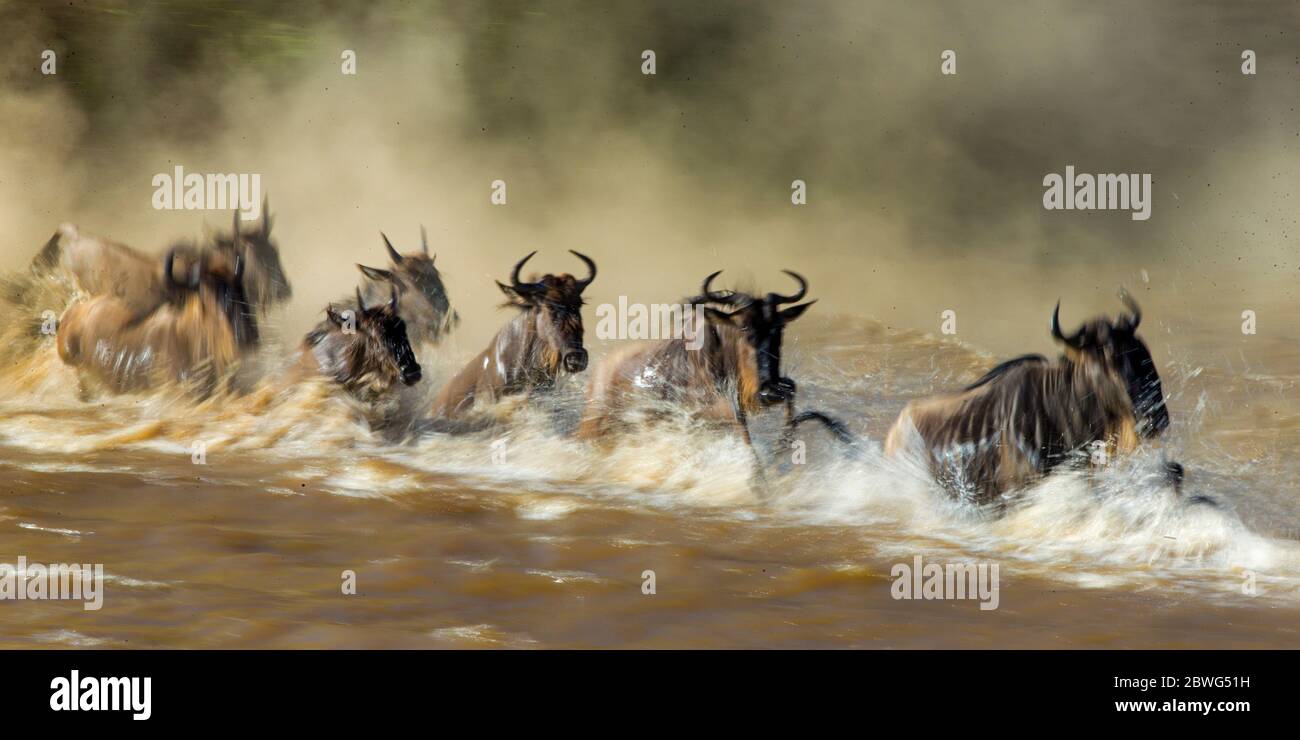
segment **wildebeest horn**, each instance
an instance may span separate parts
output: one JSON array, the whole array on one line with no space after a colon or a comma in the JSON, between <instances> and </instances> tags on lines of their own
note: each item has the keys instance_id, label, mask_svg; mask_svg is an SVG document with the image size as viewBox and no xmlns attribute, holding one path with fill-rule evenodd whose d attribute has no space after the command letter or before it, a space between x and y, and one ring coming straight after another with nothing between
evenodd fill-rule
<instances>
[{"instance_id":1,"label":"wildebeest horn","mask_svg":"<svg viewBox=\"0 0 1300 740\"><path fill-rule=\"evenodd\" d=\"M703 283L701 301L715 302L726 305L734 305L742 301L741 295L733 291L719 292L712 291L711 286L712 281L723 271L719 270L706 277Z\"/></svg>"},{"instance_id":2,"label":"wildebeest horn","mask_svg":"<svg viewBox=\"0 0 1300 740\"><path fill-rule=\"evenodd\" d=\"M175 284L175 280L173 274L173 266L176 249L172 248L167 251L164 260L164 275L167 282L171 284Z\"/></svg>"},{"instance_id":3,"label":"wildebeest horn","mask_svg":"<svg viewBox=\"0 0 1300 740\"><path fill-rule=\"evenodd\" d=\"M545 288L539 283L521 283L519 279L519 274L524 264L538 252L534 250L518 262L514 267L511 273L511 283L510 287L517 293L524 294L529 294L542 291Z\"/></svg>"},{"instance_id":4,"label":"wildebeest horn","mask_svg":"<svg viewBox=\"0 0 1300 740\"><path fill-rule=\"evenodd\" d=\"M1071 346L1078 346L1078 341L1082 334L1082 329L1071 337L1066 337L1061 330L1059 320L1059 313L1060 303L1058 300L1052 317L1051 328L1052 337Z\"/></svg>"},{"instance_id":5,"label":"wildebeest horn","mask_svg":"<svg viewBox=\"0 0 1300 740\"><path fill-rule=\"evenodd\" d=\"M568 250L585 263L589 271L589 275L586 279L578 281L578 292L581 293L594 279L597 273L596 265L593 260L582 254L574 250Z\"/></svg>"},{"instance_id":6,"label":"wildebeest horn","mask_svg":"<svg viewBox=\"0 0 1300 740\"><path fill-rule=\"evenodd\" d=\"M1131 330L1136 330L1141 320L1141 310L1137 303L1128 292L1128 291L1121 287L1118 294L1119 297L1131 314L1129 321Z\"/></svg>"},{"instance_id":7,"label":"wildebeest horn","mask_svg":"<svg viewBox=\"0 0 1300 740\"><path fill-rule=\"evenodd\" d=\"M771 295L776 305L795 303L803 299L806 295L808 286L807 282L801 275L789 270L782 271L799 282L800 286L799 292L795 296L788 297L773 293Z\"/></svg>"},{"instance_id":8,"label":"wildebeest horn","mask_svg":"<svg viewBox=\"0 0 1300 740\"><path fill-rule=\"evenodd\" d=\"M399 265L402 263L403 259L402 255L395 249L386 235L381 230L381 236L383 240L390 257L395 265Z\"/></svg>"},{"instance_id":9,"label":"wildebeest horn","mask_svg":"<svg viewBox=\"0 0 1300 740\"><path fill-rule=\"evenodd\" d=\"M359 310L363 312L367 310L359 287L357 287L355 291Z\"/></svg>"},{"instance_id":10,"label":"wildebeest horn","mask_svg":"<svg viewBox=\"0 0 1300 740\"><path fill-rule=\"evenodd\" d=\"M237 249L241 240L240 221L240 215L238 209L233 211L232 236L232 248Z\"/></svg>"},{"instance_id":11,"label":"wildebeest horn","mask_svg":"<svg viewBox=\"0 0 1300 740\"><path fill-rule=\"evenodd\" d=\"M429 256L429 248L427 238L427 232L424 226L422 224L420 228L421 232L421 242L423 251L426 256ZM435 255L431 261L436 261L436 255Z\"/></svg>"},{"instance_id":12,"label":"wildebeest horn","mask_svg":"<svg viewBox=\"0 0 1300 740\"><path fill-rule=\"evenodd\" d=\"M269 237L272 226L272 219L269 208L269 196L264 195L262 206L262 234L264 238Z\"/></svg>"}]
</instances>

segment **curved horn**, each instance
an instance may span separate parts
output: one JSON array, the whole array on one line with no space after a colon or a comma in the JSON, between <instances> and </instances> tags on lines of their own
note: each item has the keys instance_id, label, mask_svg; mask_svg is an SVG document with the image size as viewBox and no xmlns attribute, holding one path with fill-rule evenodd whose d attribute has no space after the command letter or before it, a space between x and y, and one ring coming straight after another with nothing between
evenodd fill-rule
<instances>
[{"instance_id":1,"label":"curved horn","mask_svg":"<svg viewBox=\"0 0 1300 740\"><path fill-rule=\"evenodd\" d=\"M238 248L242 236L240 228L240 217L238 209L233 211L232 236L232 248Z\"/></svg>"},{"instance_id":2,"label":"curved horn","mask_svg":"<svg viewBox=\"0 0 1300 740\"><path fill-rule=\"evenodd\" d=\"M568 250L585 263L589 271L589 275L586 279L578 281L578 290L580 294L594 279L597 273L596 265L593 260L582 254L574 250Z\"/></svg>"},{"instance_id":3,"label":"curved horn","mask_svg":"<svg viewBox=\"0 0 1300 740\"><path fill-rule=\"evenodd\" d=\"M1060 304L1059 299L1052 316L1051 331L1053 338L1072 346L1078 346L1078 340L1083 331L1076 332L1074 336L1068 337L1063 334L1060 327L1059 318L1059 312Z\"/></svg>"},{"instance_id":4,"label":"curved horn","mask_svg":"<svg viewBox=\"0 0 1300 740\"><path fill-rule=\"evenodd\" d=\"M367 310L359 287L356 287L355 292L359 310L363 312Z\"/></svg>"},{"instance_id":5,"label":"curved horn","mask_svg":"<svg viewBox=\"0 0 1300 740\"><path fill-rule=\"evenodd\" d=\"M783 270L783 272L796 280L800 285L799 291L796 295L788 297L775 293L771 294L776 305L795 303L803 299L806 295L808 287L807 281L800 275L790 270Z\"/></svg>"},{"instance_id":6,"label":"curved horn","mask_svg":"<svg viewBox=\"0 0 1300 740\"><path fill-rule=\"evenodd\" d=\"M1131 314L1130 323L1130 328L1135 331L1140 323L1142 314L1139 306L1125 288L1121 287L1118 294L1119 297Z\"/></svg>"},{"instance_id":7,"label":"curved horn","mask_svg":"<svg viewBox=\"0 0 1300 740\"><path fill-rule=\"evenodd\" d=\"M511 288L520 293L530 293L539 291L543 289L539 283L521 283L519 279L519 274L524 264L538 252L534 250L518 262L514 267L511 273Z\"/></svg>"},{"instance_id":8,"label":"curved horn","mask_svg":"<svg viewBox=\"0 0 1300 740\"><path fill-rule=\"evenodd\" d=\"M711 286L712 281L723 271L719 270L706 277L703 283L701 297L702 301L714 302L726 305L735 305L741 301L740 294L733 291L719 292L712 291Z\"/></svg>"},{"instance_id":9,"label":"curved horn","mask_svg":"<svg viewBox=\"0 0 1300 740\"><path fill-rule=\"evenodd\" d=\"M392 261L395 265L399 265L402 263L403 259L402 255L395 249L386 235L381 230L381 236Z\"/></svg>"},{"instance_id":10,"label":"curved horn","mask_svg":"<svg viewBox=\"0 0 1300 740\"><path fill-rule=\"evenodd\" d=\"M272 226L272 220L269 208L269 196L264 194L262 205L262 234L264 238L269 237Z\"/></svg>"},{"instance_id":11,"label":"curved horn","mask_svg":"<svg viewBox=\"0 0 1300 740\"><path fill-rule=\"evenodd\" d=\"M429 256L429 248L427 238L427 232L423 224L420 228L421 236L421 242L423 251L426 256Z\"/></svg>"}]
</instances>

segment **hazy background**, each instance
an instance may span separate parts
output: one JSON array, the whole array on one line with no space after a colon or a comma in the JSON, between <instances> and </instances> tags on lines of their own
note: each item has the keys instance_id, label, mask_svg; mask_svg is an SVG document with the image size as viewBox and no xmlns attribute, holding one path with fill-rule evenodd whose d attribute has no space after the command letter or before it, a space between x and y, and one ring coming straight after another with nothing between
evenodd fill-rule
<instances>
[{"instance_id":1,"label":"hazy background","mask_svg":"<svg viewBox=\"0 0 1300 740\"><path fill-rule=\"evenodd\" d=\"M566 249L585 251L601 265L590 301L674 301L716 268L732 279L785 290L784 266L808 275L821 313L847 312L934 333L944 308L958 311L958 338L998 352L1047 350L1046 320L1059 295L1071 320L1117 307L1113 292L1123 282L1145 299L1149 321L1214 310L1204 321L1238 342L1242 307L1295 316L1300 176L1300 4L1294 1L1040 2L448 2L0 2L0 269L21 268L62 220L150 251L229 220L228 213L152 210L152 176L181 164L190 172L261 172L296 295L282 329L294 338L357 279L353 262L385 263L378 230L412 250L424 223L464 323L453 347L460 352L481 345L504 317L492 281L533 248L542 270L580 270ZM1069 164L1088 172L1150 172L1155 183L1152 218L1138 223L1125 212L1046 212L1041 206L1043 176ZM508 182L508 206L489 205L492 180ZM41 50L58 53L58 75L40 75ZM790 205L790 182L808 183L808 205ZM1240 75L1241 51L1258 53L1258 75ZM340 74L342 50L356 50L358 75ZM940 75L940 53L955 50L958 75ZM658 75L640 74L644 49L657 53Z\"/></svg>"}]
</instances>

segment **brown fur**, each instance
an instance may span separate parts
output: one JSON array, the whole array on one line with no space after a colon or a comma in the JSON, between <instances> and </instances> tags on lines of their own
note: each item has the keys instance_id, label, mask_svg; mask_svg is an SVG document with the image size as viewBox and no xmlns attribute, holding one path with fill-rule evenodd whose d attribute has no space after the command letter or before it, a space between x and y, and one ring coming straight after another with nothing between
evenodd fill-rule
<instances>
[{"instance_id":1,"label":"brown fur","mask_svg":"<svg viewBox=\"0 0 1300 740\"><path fill-rule=\"evenodd\" d=\"M1089 463L1096 459L1094 443L1104 443L1107 459L1134 451L1139 443L1139 416L1135 410L1132 387L1154 387L1155 404L1142 415L1156 421L1150 435L1158 434L1167 423L1157 377L1152 366L1147 377L1129 378L1118 356L1130 354L1138 341L1133 333L1140 315L1136 311L1128 324L1099 320L1089 322L1071 338L1056 334L1065 346L1064 356L1052 363L1040 356L1026 356L1003 364L961 393L914 401L906 405L886 438L886 454L897 455L908 450L926 460L938 480L961 497L984 505L1045 475L1058 466Z\"/></svg>"},{"instance_id":2,"label":"brown fur","mask_svg":"<svg viewBox=\"0 0 1300 740\"><path fill-rule=\"evenodd\" d=\"M706 307L702 341L696 349L689 348L687 338L668 339L636 347L608 358L595 372L578 437L590 440L605 439L627 410L645 398L683 405L706 420L734 428L749 443L748 416L766 407L763 397L764 389L789 389L787 404L793 403L793 383L780 375L780 335L785 323L798 317L812 302L784 309L778 307L801 299L807 290L803 279L795 275L802 287L798 297L788 298L771 293L762 301L744 293L713 293L709 286L716 273L705 279L703 294L687 301L691 304L710 304L740 307L729 315ZM769 354L767 363L759 363L759 345ZM767 369L767 378L760 371L760 365ZM687 324L695 329L693 317Z\"/></svg>"},{"instance_id":3,"label":"brown fur","mask_svg":"<svg viewBox=\"0 0 1300 740\"><path fill-rule=\"evenodd\" d=\"M169 296L162 277L162 260L126 245L83 233L73 224L63 223L33 261L32 268L41 274L59 268L73 277L81 291L92 297L105 296L117 298L132 317L139 318L159 307ZM224 234L216 236L201 246L182 245L177 249L182 262L222 260L231 263L237 254L245 261L245 291L252 308L262 313L290 298L291 290L280 265L278 249L270 239L271 219L264 209L262 221L251 229L242 229L237 213L234 217L234 229L240 229L239 244Z\"/></svg>"},{"instance_id":4,"label":"brown fur","mask_svg":"<svg viewBox=\"0 0 1300 740\"><path fill-rule=\"evenodd\" d=\"M389 301L373 306L341 308L332 305L326 308L327 317L305 336L299 351L299 366L304 372L324 375L340 385L352 395L364 401L376 401L401 383L409 385L419 381L421 370L413 355L405 329L405 323L397 313L397 300L395 292Z\"/></svg>"},{"instance_id":5,"label":"brown fur","mask_svg":"<svg viewBox=\"0 0 1300 740\"><path fill-rule=\"evenodd\" d=\"M88 295L112 297L121 302L121 307L133 317L143 316L158 307L167 294L162 278L162 262L125 245L107 240L81 234L74 225L66 223L61 225L34 262L34 267L41 269L62 268L74 277L79 288Z\"/></svg>"},{"instance_id":6,"label":"brown fur","mask_svg":"<svg viewBox=\"0 0 1300 740\"><path fill-rule=\"evenodd\" d=\"M114 393L139 391L161 382L176 382L203 393L211 392L237 365L242 352L241 331L235 327L219 296L237 280L223 263L194 266L200 276L195 287L179 288L169 280L163 290L167 298L143 313L139 305L117 295L103 295L72 305L61 317L56 335L58 354L65 363L76 367Z\"/></svg>"},{"instance_id":7,"label":"brown fur","mask_svg":"<svg viewBox=\"0 0 1300 740\"><path fill-rule=\"evenodd\" d=\"M687 349L687 339L679 338L641 344L611 356L601 363L594 374L578 436L588 440L607 439L606 434L615 429L622 414L646 397L685 406L712 422L734 427L748 414L758 412L762 407L758 397L759 383L753 349L736 328L706 322L704 342L698 350ZM741 425L744 435L748 440L748 430Z\"/></svg>"},{"instance_id":8,"label":"brown fur","mask_svg":"<svg viewBox=\"0 0 1300 740\"><path fill-rule=\"evenodd\" d=\"M581 353L583 369L586 362L581 315L582 291L594 276L583 281L569 274L550 275L525 283L518 282L518 270L530 256L516 265L511 285L497 283L508 298L507 305L518 309L519 313L496 334L487 348L473 359L439 391L431 411L433 418L456 419L470 412L478 401L493 403L505 396L528 393L553 387L569 354Z\"/></svg>"},{"instance_id":9,"label":"brown fur","mask_svg":"<svg viewBox=\"0 0 1300 740\"><path fill-rule=\"evenodd\" d=\"M459 323L458 313L451 308L441 274L435 265L436 255L430 254L425 233L422 227L422 251L402 254L396 250L386 236L381 234L391 262L390 268L386 270L370 267L360 266L366 278L362 292L367 303L376 303L386 299L390 283L399 285L399 312L406 322L411 343L417 345L435 344Z\"/></svg>"}]
</instances>

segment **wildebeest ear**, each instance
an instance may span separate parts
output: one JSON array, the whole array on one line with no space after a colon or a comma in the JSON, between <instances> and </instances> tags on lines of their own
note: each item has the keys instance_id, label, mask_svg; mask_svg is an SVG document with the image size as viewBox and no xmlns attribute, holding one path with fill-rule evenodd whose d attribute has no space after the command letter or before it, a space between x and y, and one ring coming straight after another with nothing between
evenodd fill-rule
<instances>
[{"instance_id":1,"label":"wildebeest ear","mask_svg":"<svg viewBox=\"0 0 1300 740\"><path fill-rule=\"evenodd\" d=\"M387 270L357 264L358 269L367 277L374 280L381 281L395 282L393 279L393 273Z\"/></svg>"},{"instance_id":2,"label":"wildebeest ear","mask_svg":"<svg viewBox=\"0 0 1300 740\"><path fill-rule=\"evenodd\" d=\"M808 302L790 307L777 312L784 322L788 322L792 321L800 317L804 311L818 301L814 300Z\"/></svg>"},{"instance_id":3,"label":"wildebeest ear","mask_svg":"<svg viewBox=\"0 0 1300 740\"><path fill-rule=\"evenodd\" d=\"M326 307L327 319L337 326L342 327L344 323L344 319L340 312L338 312L333 304L331 304Z\"/></svg>"},{"instance_id":4,"label":"wildebeest ear","mask_svg":"<svg viewBox=\"0 0 1300 740\"><path fill-rule=\"evenodd\" d=\"M710 307L705 306L705 314L707 319L718 323L730 325L735 325L734 318L735 314L729 314Z\"/></svg>"},{"instance_id":5,"label":"wildebeest ear","mask_svg":"<svg viewBox=\"0 0 1300 740\"><path fill-rule=\"evenodd\" d=\"M513 303L517 305L531 305L531 301L529 300L528 296L515 290L514 288L499 281L495 282L505 296Z\"/></svg>"}]
</instances>

